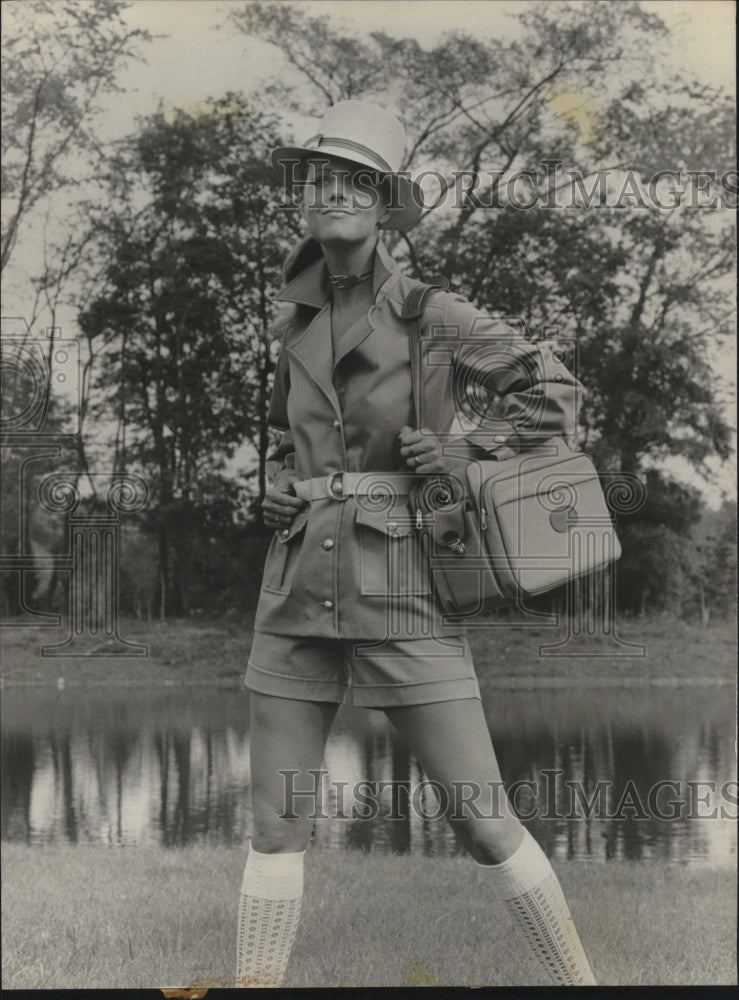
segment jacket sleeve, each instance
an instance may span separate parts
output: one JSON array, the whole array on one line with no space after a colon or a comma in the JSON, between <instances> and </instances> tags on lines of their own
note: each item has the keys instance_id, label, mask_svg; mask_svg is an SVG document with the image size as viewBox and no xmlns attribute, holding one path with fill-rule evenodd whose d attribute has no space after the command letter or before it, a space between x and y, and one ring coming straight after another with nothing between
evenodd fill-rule
<instances>
[{"instance_id":1,"label":"jacket sleeve","mask_svg":"<svg viewBox=\"0 0 739 1000\"><path fill-rule=\"evenodd\" d=\"M287 352L283 345L278 356L275 370L271 398L267 417L267 421L270 426L282 431L288 430L289 424L287 406L287 400L290 384Z\"/></svg>"},{"instance_id":2,"label":"jacket sleeve","mask_svg":"<svg viewBox=\"0 0 739 1000\"><path fill-rule=\"evenodd\" d=\"M267 472L272 485L279 486L296 478L294 445L289 427L287 408L287 398L289 390L289 371L287 354L283 346L277 361L270 404L268 412L268 424L282 432L278 445L267 457Z\"/></svg>"},{"instance_id":3,"label":"jacket sleeve","mask_svg":"<svg viewBox=\"0 0 739 1000\"><path fill-rule=\"evenodd\" d=\"M471 457L507 458L526 448L556 436L574 438L577 430L578 408L582 387L548 342L531 343L514 327L477 309L460 296L446 294L443 309L443 323L456 343L453 352L455 422L460 429L462 439L474 449Z\"/></svg>"},{"instance_id":4,"label":"jacket sleeve","mask_svg":"<svg viewBox=\"0 0 739 1000\"><path fill-rule=\"evenodd\" d=\"M280 440L275 450L268 455L266 464L268 477L272 486L280 486L296 479L297 475L295 468L295 457L294 446L291 432L288 430L283 432Z\"/></svg>"}]
</instances>

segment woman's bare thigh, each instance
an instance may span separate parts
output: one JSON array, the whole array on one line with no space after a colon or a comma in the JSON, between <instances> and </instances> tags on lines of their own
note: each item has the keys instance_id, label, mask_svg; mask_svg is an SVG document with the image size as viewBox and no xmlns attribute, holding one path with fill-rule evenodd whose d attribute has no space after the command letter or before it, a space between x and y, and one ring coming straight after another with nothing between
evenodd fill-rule
<instances>
[{"instance_id":1,"label":"woman's bare thigh","mask_svg":"<svg viewBox=\"0 0 739 1000\"><path fill-rule=\"evenodd\" d=\"M499 767L480 700L472 698L412 706L386 708L386 715L418 759L428 778L442 785L447 817L460 842L482 863L497 863L509 857L519 845L523 835L519 822L511 810L504 791Z\"/></svg>"},{"instance_id":2,"label":"woman's bare thigh","mask_svg":"<svg viewBox=\"0 0 739 1000\"><path fill-rule=\"evenodd\" d=\"M252 803L255 827L252 843L257 851L268 853L303 850L308 842L320 800L315 797L320 791L320 771L327 739L338 709L338 704L281 698L250 691L250 748ZM293 794L300 791L309 793L305 795Z\"/></svg>"}]
</instances>

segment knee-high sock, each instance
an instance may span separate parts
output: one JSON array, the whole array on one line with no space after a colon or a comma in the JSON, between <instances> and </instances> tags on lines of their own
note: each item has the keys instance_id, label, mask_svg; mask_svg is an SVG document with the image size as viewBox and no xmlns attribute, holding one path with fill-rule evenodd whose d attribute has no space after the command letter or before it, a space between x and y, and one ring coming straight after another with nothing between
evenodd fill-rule
<instances>
[{"instance_id":1,"label":"knee-high sock","mask_svg":"<svg viewBox=\"0 0 739 1000\"><path fill-rule=\"evenodd\" d=\"M240 898L238 924L236 985L242 987L276 987L281 985L298 926L303 888L303 868L304 852L281 854L262 854L250 848L244 871Z\"/></svg>"},{"instance_id":2,"label":"knee-high sock","mask_svg":"<svg viewBox=\"0 0 739 1000\"><path fill-rule=\"evenodd\" d=\"M532 836L525 830L523 841L514 854L503 863L491 866L481 865L491 875L494 896L505 903L534 953L549 975L553 984L562 985L595 985L595 980L572 919L558 880L546 856Z\"/></svg>"}]
</instances>

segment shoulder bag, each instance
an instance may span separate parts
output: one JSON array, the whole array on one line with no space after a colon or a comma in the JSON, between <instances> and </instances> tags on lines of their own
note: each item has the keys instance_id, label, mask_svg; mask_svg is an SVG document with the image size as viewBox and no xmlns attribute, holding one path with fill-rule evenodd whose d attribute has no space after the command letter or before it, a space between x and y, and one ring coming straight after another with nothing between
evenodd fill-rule
<instances>
[{"instance_id":1,"label":"shoulder bag","mask_svg":"<svg viewBox=\"0 0 739 1000\"><path fill-rule=\"evenodd\" d=\"M468 461L460 490L443 476L420 477L411 494L417 527L428 553L435 591L446 613L468 615L541 594L606 566L619 558L621 551L596 469L587 455L571 450L562 438L554 437L539 445L504 460L486 459ZM412 381L417 427L421 412L423 347L422 319L429 295L446 284L419 284L407 295L401 316L408 322Z\"/></svg>"}]
</instances>

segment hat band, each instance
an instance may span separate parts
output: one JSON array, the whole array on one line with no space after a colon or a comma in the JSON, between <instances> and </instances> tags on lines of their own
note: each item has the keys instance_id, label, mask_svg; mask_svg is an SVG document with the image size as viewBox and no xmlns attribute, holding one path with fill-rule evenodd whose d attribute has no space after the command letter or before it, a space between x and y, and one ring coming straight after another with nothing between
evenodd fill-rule
<instances>
[{"instance_id":1,"label":"hat band","mask_svg":"<svg viewBox=\"0 0 739 1000\"><path fill-rule=\"evenodd\" d=\"M358 153L373 161L381 170L387 173L394 173L392 167L378 154L368 147L360 143L345 139L336 137L329 137L319 134L305 141L304 147L309 147L316 141L316 150L324 145L329 145L342 148L354 153Z\"/></svg>"}]
</instances>

